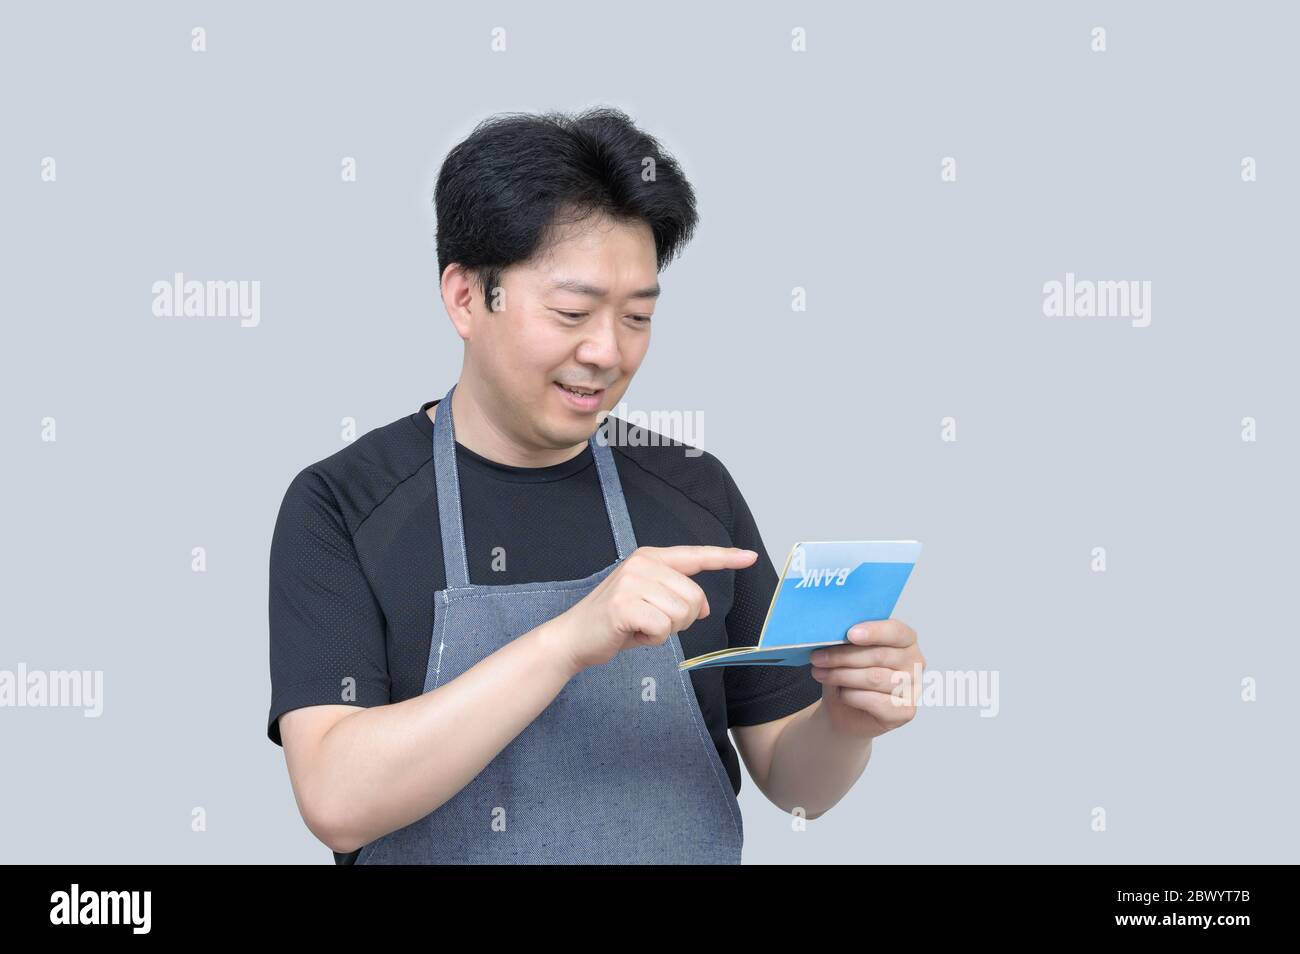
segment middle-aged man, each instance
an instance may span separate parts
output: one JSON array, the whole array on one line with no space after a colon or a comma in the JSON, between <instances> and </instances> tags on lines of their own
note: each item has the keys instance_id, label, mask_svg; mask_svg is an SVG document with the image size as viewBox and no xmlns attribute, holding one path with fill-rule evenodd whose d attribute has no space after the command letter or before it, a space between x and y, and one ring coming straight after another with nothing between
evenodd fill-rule
<instances>
[{"instance_id":1,"label":"middle-aged man","mask_svg":"<svg viewBox=\"0 0 1300 954\"><path fill-rule=\"evenodd\" d=\"M740 863L743 836L736 745L755 784L778 807L816 818L837 802L865 769L874 737L912 719L915 709L895 692L895 675L924 665L913 630L895 619L858 626L810 668L750 666L679 672L682 658L756 642L778 581L750 509L718 458L642 432L616 443L608 412L622 399L648 351L661 271L696 228L695 196L676 161L617 109L593 109L576 116L507 114L486 120L447 155L435 187L440 296L465 349L460 377L445 393L296 474L281 504L270 553L271 740L283 745L298 810L340 863Z\"/></svg>"}]
</instances>

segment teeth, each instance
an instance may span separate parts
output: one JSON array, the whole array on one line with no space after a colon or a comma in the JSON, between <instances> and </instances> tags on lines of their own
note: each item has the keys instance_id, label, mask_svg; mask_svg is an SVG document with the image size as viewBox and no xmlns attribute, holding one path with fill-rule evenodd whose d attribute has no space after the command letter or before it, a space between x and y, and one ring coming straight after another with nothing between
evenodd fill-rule
<instances>
[{"instance_id":1,"label":"teeth","mask_svg":"<svg viewBox=\"0 0 1300 954\"><path fill-rule=\"evenodd\" d=\"M560 385L565 389L573 393L581 395L593 395L596 391L584 390L568 386Z\"/></svg>"}]
</instances>

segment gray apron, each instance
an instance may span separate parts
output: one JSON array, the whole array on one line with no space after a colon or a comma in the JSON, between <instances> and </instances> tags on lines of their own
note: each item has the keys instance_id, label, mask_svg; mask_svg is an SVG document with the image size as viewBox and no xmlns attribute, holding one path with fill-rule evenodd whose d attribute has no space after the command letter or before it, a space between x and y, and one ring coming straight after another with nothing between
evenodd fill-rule
<instances>
[{"instance_id":1,"label":"gray apron","mask_svg":"<svg viewBox=\"0 0 1300 954\"><path fill-rule=\"evenodd\" d=\"M688 674L677 670L683 655L677 632L663 644L622 650L610 662L584 670L465 787L428 815L361 848L356 863L697 864L740 864L743 835L741 812L724 765L710 737ZM583 579L499 585L470 584L450 405L454 384L438 407L433 428L433 460L447 587L435 594L435 620L424 693L446 683L519 636L571 608L632 553L637 546L611 449L594 434L589 438L617 551L617 562Z\"/></svg>"}]
</instances>

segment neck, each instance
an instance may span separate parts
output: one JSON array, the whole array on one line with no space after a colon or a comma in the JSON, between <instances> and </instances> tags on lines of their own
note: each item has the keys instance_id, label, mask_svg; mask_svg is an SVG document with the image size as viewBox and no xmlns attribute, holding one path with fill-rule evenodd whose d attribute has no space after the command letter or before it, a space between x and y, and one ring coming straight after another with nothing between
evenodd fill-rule
<instances>
[{"instance_id":1,"label":"neck","mask_svg":"<svg viewBox=\"0 0 1300 954\"><path fill-rule=\"evenodd\" d=\"M451 399L456 442L487 459L510 466L535 468L556 465L577 456L586 447L586 441L569 447L557 448L530 442L509 426L509 422L496 419L485 409L501 406L488 395L484 395L471 379L463 375L458 381ZM445 402L440 402L426 411L430 420L436 420L436 415Z\"/></svg>"}]
</instances>

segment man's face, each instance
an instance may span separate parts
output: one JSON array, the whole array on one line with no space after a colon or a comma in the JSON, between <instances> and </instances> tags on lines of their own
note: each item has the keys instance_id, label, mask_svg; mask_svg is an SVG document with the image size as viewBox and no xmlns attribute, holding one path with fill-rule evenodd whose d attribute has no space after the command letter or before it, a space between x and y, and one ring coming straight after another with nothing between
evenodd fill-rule
<instances>
[{"instance_id":1,"label":"man's face","mask_svg":"<svg viewBox=\"0 0 1300 954\"><path fill-rule=\"evenodd\" d=\"M658 289L655 245L649 226L643 222L620 223L604 218L569 227L542 259L503 271L498 311L474 315L467 344L467 367L481 383L482 392L494 398L491 416L521 444L540 449L567 449L588 440L605 413L619 403L647 351ZM563 389L567 386L597 393L583 398ZM488 308L494 303L489 289Z\"/></svg>"}]
</instances>

